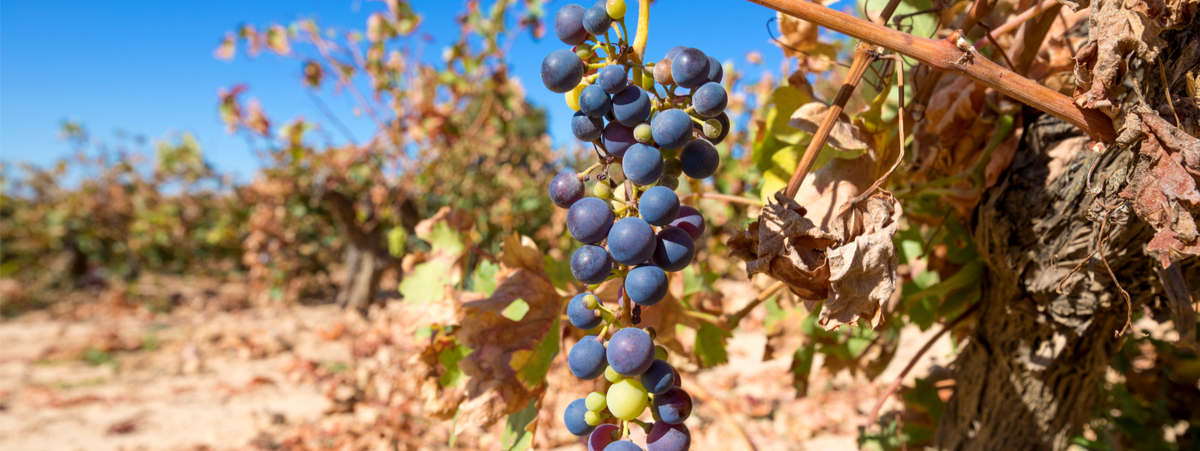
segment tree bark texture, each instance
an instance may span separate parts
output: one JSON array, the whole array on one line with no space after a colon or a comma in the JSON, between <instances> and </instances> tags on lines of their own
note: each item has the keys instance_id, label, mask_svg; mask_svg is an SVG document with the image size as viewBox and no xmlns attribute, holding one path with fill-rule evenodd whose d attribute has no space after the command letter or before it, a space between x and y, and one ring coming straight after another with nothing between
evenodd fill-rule
<instances>
[{"instance_id":1,"label":"tree bark texture","mask_svg":"<svg viewBox=\"0 0 1200 451\"><path fill-rule=\"evenodd\" d=\"M399 261L389 254L383 234L379 227L365 227L360 225L351 199L336 191L330 190L324 192L322 196L330 206L335 220L346 238L346 245L344 266L345 276L343 283L338 289L336 300L337 304L344 309L353 309L365 317L371 304L376 299L380 281L384 271L390 268L399 268Z\"/></svg>"},{"instance_id":2,"label":"tree bark texture","mask_svg":"<svg viewBox=\"0 0 1200 451\"><path fill-rule=\"evenodd\" d=\"M975 330L955 363L956 386L936 436L938 450L1063 450L1093 416L1100 385L1110 362L1121 347L1129 307L1104 262L1131 297L1131 309L1149 308L1155 318L1167 319L1161 266L1143 250L1155 231L1120 203L1117 193L1126 186L1126 176L1136 163L1138 143L1133 149L1111 148L1103 155L1087 151L1077 129L1049 116L1041 116L1027 125L1022 145L1005 177L985 194L972 220L975 243L988 268ZM1183 281L1200 281L1200 267L1194 258L1176 263ZM1142 80L1145 89L1162 89L1155 73L1144 70ZM1194 300L1200 284L1188 282Z\"/></svg>"}]
</instances>

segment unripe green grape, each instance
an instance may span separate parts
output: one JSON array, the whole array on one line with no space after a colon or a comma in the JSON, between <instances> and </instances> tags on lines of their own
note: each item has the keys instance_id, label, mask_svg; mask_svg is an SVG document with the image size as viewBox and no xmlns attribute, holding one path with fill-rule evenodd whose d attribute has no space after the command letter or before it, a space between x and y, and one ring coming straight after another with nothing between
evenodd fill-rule
<instances>
[{"instance_id":1,"label":"unripe green grape","mask_svg":"<svg viewBox=\"0 0 1200 451\"><path fill-rule=\"evenodd\" d=\"M584 419L586 423L590 426L597 426L603 422L603 418L595 411L589 411L584 414Z\"/></svg>"},{"instance_id":2,"label":"unripe green grape","mask_svg":"<svg viewBox=\"0 0 1200 451\"><path fill-rule=\"evenodd\" d=\"M570 108L574 111L579 111L579 99L583 89L588 85L581 83L576 87L570 91L569 91L564 94L567 105Z\"/></svg>"},{"instance_id":3,"label":"unripe green grape","mask_svg":"<svg viewBox=\"0 0 1200 451\"><path fill-rule=\"evenodd\" d=\"M617 371L610 366L606 368L604 375L607 380L611 383L616 383L624 379L625 377L616 372Z\"/></svg>"},{"instance_id":4,"label":"unripe green grape","mask_svg":"<svg viewBox=\"0 0 1200 451\"><path fill-rule=\"evenodd\" d=\"M583 306L587 309L592 310L598 308L598 298L591 294L587 294L584 298L582 302Z\"/></svg>"},{"instance_id":5,"label":"unripe green grape","mask_svg":"<svg viewBox=\"0 0 1200 451\"><path fill-rule=\"evenodd\" d=\"M639 381L635 379L625 379L610 386L607 393L608 409L615 417L627 421L639 417L644 411L649 401L648 393Z\"/></svg>"},{"instance_id":6,"label":"unripe green grape","mask_svg":"<svg viewBox=\"0 0 1200 451\"><path fill-rule=\"evenodd\" d=\"M603 199L608 199L612 197L613 191L609 185L607 181L598 181L593 188L593 193L595 197Z\"/></svg>"},{"instance_id":7,"label":"unripe green grape","mask_svg":"<svg viewBox=\"0 0 1200 451\"><path fill-rule=\"evenodd\" d=\"M662 360L666 361L668 355L666 348L660 345L655 345L655 359Z\"/></svg>"},{"instance_id":8,"label":"unripe green grape","mask_svg":"<svg viewBox=\"0 0 1200 451\"><path fill-rule=\"evenodd\" d=\"M664 159L672 158L676 158L679 154L679 149L658 149L662 155Z\"/></svg>"},{"instance_id":9,"label":"unripe green grape","mask_svg":"<svg viewBox=\"0 0 1200 451\"><path fill-rule=\"evenodd\" d=\"M643 70L641 86L644 89L648 91L654 91L655 81L652 71Z\"/></svg>"},{"instance_id":10,"label":"unripe green grape","mask_svg":"<svg viewBox=\"0 0 1200 451\"><path fill-rule=\"evenodd\" d=\"M705 121L702 128L704 135L710 138L714 139L721 135L722 131L722 125L717 119L713 118Z\"/></svg>"},{"instance_id":11,"label":"unripe green grape","mask_svg":"<svg viewBox=\"0 0 1200 451\"><path fill-rule=\"evenodd\" d=\"M652 340L656 338L656 330L652 327L647 327L643 329L650 337L651 339Z\"/></svg>"},{"instance_id":12,"label":"unripe green grape","mask_svg":"<svg viewBox=\"0 0 1200 451\"><path fill-rule=\"evenodd\" d=\"M611 19L617 20L622 19L626 13L626 4L624 0L607 0L606 7L606 11Z\"/></svg>"},{"instance_id":13,"label":"unripe green grape","mask_svg":"<svg viewBox=\"0 0 1200 451\"><path fill-rule=\"evenodd\" d=\"M589 411L599 412L606 408L606 398L604 394L599 392L592 392L585 399L586 406Z\"/></svg>"},{"instance_id":14,"label":"unripe green grape","mask_svg":"<svg viewBox=\"0 0 1200 451\"><path fill-rule=\"evenodd\" d=\"M633 131L635 139L640 143L649 145L653 145L652 129L649 123L643 122L634 127L634 131Z\"/></svg>"},{"instance_id":15,"label":"unripe green grape","mask_svg":"<svg viewBox=\"0 0 1200 451\"><path fill-rule=\"evenodd\" d=\"M577 50L576 53L579 58L584 61L588 61L593 54L592 49L585 47Z\"/></svg>"},{"instance_id":16,"label":"unripe green grape","mask_svg":"<svg viewBox=\"0 0 1200 451\"><path fill-rule=\"evenodd\" d=\"M677 177L682 174L682 168L680 160L676 157L664 158L664 174L673 176Z\"/></svg>"},{"instance_id":17,"label":"unripe green grape","mask_svg":"<svg viewBox=\"0 0 1200 451\"><path fill-rule=\"evenodd\" d=\"M679 181L677 176L666 174L664 174L658 182L659 187L660 186L666 187L672 190L676 190L679 185Z\"/></svg>"}]
</instances>

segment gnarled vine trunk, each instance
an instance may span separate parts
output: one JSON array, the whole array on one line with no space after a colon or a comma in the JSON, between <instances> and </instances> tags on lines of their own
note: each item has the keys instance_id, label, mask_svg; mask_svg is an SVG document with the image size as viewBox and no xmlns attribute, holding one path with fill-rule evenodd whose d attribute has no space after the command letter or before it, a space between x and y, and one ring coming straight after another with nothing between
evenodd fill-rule
<instances>
[{"instance_id":1,"label":"gnarled vine trunk","mask_svg":"<svg viewBox=\"0 0 1200 451\"><path fill-rule=\"evenodd\" d=\"M1103 377L1124 338L1116 335L1125 327L1129 307L1104 262L1131 297L1133 310L1164 295L1156 260L1143 250L1155 231L1118 202L1108 203L1125 186L1125 174L1132 169L1137 149L1112 148L1100 155L1088 151L1077 129L1045 115L1027 126L1023 144L1005 177L985 194L973 220L975 242L987 265L982 302L970 340L955 362L956 385L935 439L939 450L1063 450L1093 415ZM1199 33L1184 31L1164 36L1175 50L1163 60L1169 75L1177 65L1197 65L1186 50L1200 45ZM1165 104L1157 72L1139 67L1142 92L1158 91L1158 100ZM1183 280L1200 280L1200 265L1193 259L1182 262ZM1095 257L1089 257L1101 241L1104 246ZM1071 272L1082 261L1081 269Z\"/></svg>"},{"instance_id":2,"label":"gnarled vine trunk","mask_svg":"<svg viewBox=\"0 0 1200 451\"><path fill-rule=\"evenodd\" d=\"M399 260L390 255L382 230L378 227L365 227L359 223L351 199L333 189L324 192L322 197L330 206L335 219L346 238L346 245L344 265L345 278L337 293L336 303L344 309L352 309L365 317L369 307L376 298L380 281L385 270L392 268L399 268Z\"/></svg>"}]
</instances>

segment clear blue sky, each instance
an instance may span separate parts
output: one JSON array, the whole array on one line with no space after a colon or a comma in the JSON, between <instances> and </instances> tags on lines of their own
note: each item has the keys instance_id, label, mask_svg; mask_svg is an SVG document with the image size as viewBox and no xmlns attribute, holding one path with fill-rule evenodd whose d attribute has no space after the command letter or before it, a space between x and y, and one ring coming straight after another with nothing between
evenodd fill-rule
<instances>
[{"instance_id":1,"label":"clear blue sky","mask_svg":"<svg viewBox=\"0 0 1200 451\"><path fill-rule=\"evenodd\" d=\"M245 82L277 124L300 115L322 123L326 122L300 84L300 62L267 54L248 60L242 51L232 63L216 60L212 53L225 33L242 23L262 25L312 16L325 26L362 29L368 13L385 8L380 2L309 0L220 0L124 1L106 2L69 0L5 2L0 14L0 160L45 165L72 151L57 135L61 123L68 119L83 123L94 137L111 141L118 129L153 140L188 131L198 137L208 161L246 181L258 165L244 139L226 134L217 112L217 89ZM658 0L651 11L653 27L647 54L660 55L675 44L697 47L723 61L732 60L743 66L746 52L758 49L766 59L763 69L778 70L781 54L770 42L764 25L775 13L763 7L740 0ZM553 140L560 145L572 139L566 119L569 112L561 97L543 88L538 73L542 56L562 45L551 32L537 42L526 33L515 43L510 60L514 74L522 80L533 103L549 108ZM426 19L418 31L432 37L424 57L433 62L458 35L454 17L466 2L458 0L415 0L410 3ZM371 125L351 120L349 98L325 96L327 102L360 138L370 135ZM568 0L551 2L546 10L551 15ZM635 0L629 0L631 11L636 11ZM335 136L331 125L323 124Z\"/></svg>"}]
</instances>

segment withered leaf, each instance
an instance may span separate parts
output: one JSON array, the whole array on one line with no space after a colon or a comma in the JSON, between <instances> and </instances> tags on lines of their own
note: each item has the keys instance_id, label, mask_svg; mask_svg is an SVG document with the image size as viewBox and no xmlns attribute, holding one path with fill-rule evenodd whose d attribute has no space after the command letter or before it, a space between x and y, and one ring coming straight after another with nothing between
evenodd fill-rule
<instances>
[{"instance_id":1,"label":"withered leaf","mask_svg":"<svg viewBox=\"0 0 1200 451\"><path fill-rule=\"evenodd\" d=\"M848 151L866 149L870 140L868 134L854 125L845 113L841 113L830 132L827 143L834 148L843 151ZM788 125L814 135L820 123L825 119L829 106L821 102L810 102L797 109L791 116Z\"/></svg>"},{"instance_id":2,"label":"withered leaf","mask_svg":"<svg viewBox=\"0 0 1200 451\"><path fill-rule=\"evenodd\" d=\"M809 52L817 47L818 33L818 28L816 24L781 13L777 13L777 20L780 34L779 41L786 57L790 58L798 56L804 57L803 52Z\"/></svg>"},{"instance_id":3,"label":"withered leaf","mask_svg":"<svg viewBox=\"0 0 1200 451\"><path fill-rule=\"evenodd\" d=\"M831 249L826 253L830 270L830 295L821 312L818 323L827 330L831 330L843 324L852 324L860 318L868 318L873 328L881 322L880 305L889 299L897 286L898 257L892 239L899 227L898 221L902 211L898 202L890 193L883 192L849 208L844 215L845 230L853 230L861 228L862 232L842 246Z\"/></svg>"}]
</instances>

